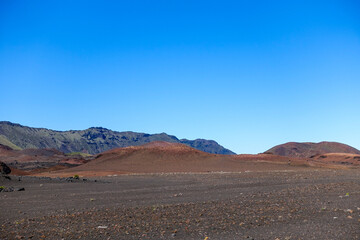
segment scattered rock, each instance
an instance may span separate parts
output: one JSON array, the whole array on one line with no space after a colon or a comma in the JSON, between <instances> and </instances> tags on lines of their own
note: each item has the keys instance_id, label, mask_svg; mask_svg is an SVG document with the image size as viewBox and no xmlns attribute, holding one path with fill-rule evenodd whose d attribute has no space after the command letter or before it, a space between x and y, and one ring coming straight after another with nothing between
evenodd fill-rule
<instances>
[{"instance_id":1,"label":"scattered rock","mask_svg":"<svg viewBox=\"0 0 360 240\"><path fill-rule=\"evenodd\" d=\"M11 173L11 169L3 162L0 161L0 172L1 174L5 174L6 175Z\"/></svg>"},{"instance_id":2,"label":"scattered rock","mask_svg":"<svg viewBox=\"0 0 360 240\"><path fill-rule=\"evenodd\" d=\"M179 194L174 194L173 197L176 197L184 195L181 193L177 193Z\"/></svg>"},{"instance_id":3,"label":"scattered rock","mask_svg":"<svg viewBox=\"0 0 360 240\"><path fill-rule=\"evenodd\" d=\"M99 226L96 228L101 229L107 229L109 227L105 226Z\"/></svg>"},{"instance_id":4,"label":"scattered rock","mask_svg":"<svg viewBox=\"0 0 360 240\"><path fill-rule=\"evenodd\" d=\"M11 177L6 175L0 174L0 178L3 178L7 180L12 180Z\"/></svg>"},{"instance_id":5,"label":"scattered rock","mask_svg":"<svg viewBox=\"0 0 360 240\"><path fill-rule=\"evenodd\" d=\"M1 186L0 188L0 192L13 192L14 190L14 188L12 187L7 187Z\"/></svg>"},{"instance_id":6,"label":"scattered rock","mask_svg":"<svg viewBox=\"0 0 360 240\"><path fill-rule=\"evenodd\" d=\"M25 188L21 187L23 188L6 187L2 186L0 186L0 192L8 192L21 191L25 191Z\"/></svg>"},{"instance_id":7,"label":"scattered rock","mask_svg":"<svg viewBox=\"0 0 360 240\"><path fill-rule=\"evenodd\" d=\"M73 176L75 177L67 177L65 180L65 181L70 182L72 182L80 180L79 176L77 175Z\"/></svg>"}]
</instances>

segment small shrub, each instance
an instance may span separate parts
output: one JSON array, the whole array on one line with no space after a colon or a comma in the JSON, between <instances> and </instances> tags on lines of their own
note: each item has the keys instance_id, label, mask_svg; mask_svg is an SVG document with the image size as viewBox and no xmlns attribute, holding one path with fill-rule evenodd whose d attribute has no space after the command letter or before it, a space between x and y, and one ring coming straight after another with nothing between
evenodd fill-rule
<instances>
[{"instance_id":1,"label":"small shrub","mask_svg":"<svg viewBox=\"0 0 360 240\"><path fill-rule=\"evenodd\" d=\"M75 179L79 179L79 175L76 174L72 177Z\"/></svg>"}]
</instances>

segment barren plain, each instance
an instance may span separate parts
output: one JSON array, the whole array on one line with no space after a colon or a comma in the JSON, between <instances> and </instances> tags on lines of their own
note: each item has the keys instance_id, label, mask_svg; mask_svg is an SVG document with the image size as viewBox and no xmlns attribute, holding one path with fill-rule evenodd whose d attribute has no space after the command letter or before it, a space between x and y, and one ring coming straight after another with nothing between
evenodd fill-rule
<instances>
[{"instance_id":1,"label":"barren plain","mask_svg":"<svg viewBox=\"0 0 360 240\"><path fill-rule=\"evenodd\" d=\"M234 172L134 174L74 179L26 176L20 177L12 176L12 180L2 179L0 185L25 188L25 191L1 192L0 199L2 209L0 217L0 239L208 239L360 239L360 173L358 169L338 170L274 164L270 170L267 164L258 164L256 169Z\"/></svg>"}]
</instances>

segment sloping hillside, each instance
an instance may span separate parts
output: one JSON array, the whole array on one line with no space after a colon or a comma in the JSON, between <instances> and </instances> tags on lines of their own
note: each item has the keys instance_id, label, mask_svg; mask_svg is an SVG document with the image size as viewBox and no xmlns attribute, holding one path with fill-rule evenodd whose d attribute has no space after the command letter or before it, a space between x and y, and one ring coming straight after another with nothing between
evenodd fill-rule
<instances>
[{"instance_id":1,"label":"sloping hillside","mask_svg":"<svg viewBox=\"0 0 360 240\"><path fill-rule=\"evenodd\" d=\"M67 155L55 149L34 149L14 150L9 147L0 144L0 161L4 162L10 167L22 170L29 170L52 167L60 165L70 167L76 166L88 162L92 157L85 158L79 155Z\"/></svg>"},{"instance_id":2,"label":"sloping hillside","mask_svg":"<svg viewBox=\"0 0 360 240\"><path fill-rule=\"evenodd\" d=\"M330 153L341 153L360 154L360 151L348 145L340 143L334 142L325 142L315 143L307 142L303 143L295 142L291 142L283 144L273 147L264 153L269 153L282 156L286 156L304 158L309 158L316 155Z\"/></svg>"},{"instance_id":3,"label":"sloping hillside","mask_svg":"<svg viewBox=\"0 0 360 240\"><path fill-rule=\"evenodd\" d=\"M180 140L174 136L169 135L165 133L157 134L151 134L132 132L119 132L99 127L94 127L84 130L56 131L43 128L32 128L9 122L0 122L0 136L3 144L13 148L15 147L19 149L36 148L53 148L65 153L80 152L92 154L97 154L112 149L121 147L136 146L155 141L162 141L176 143L182 143L205 152L220 154L235 154L229 150L224 148L214 141L204 140L205 139L190 140L184 139Z\"/></svg>"},{"instance_id":4,"label":"sloping hillside","mask_svg":"<svg viewBox=\"0 0 360 240\"><path fill-rule=\"evenodd\" d=\"M343 153L327 153L325 154L321 154L312 156L311 159L315 161L320 162L334 164L341 164L351 166L360 166L360 156L359 154Z\"/></svg>"},{"instance_id":5,"label":"sloping hillside","mask_svg":"<svg viewBox=\"0 0 360 240\"><path fill-rule=\"evenodd\" d=\"M177 143L159 142L153 142L140 146L135 146L110 150L100 154L93 160L85 164L69 169L51 173L57 175L70 176L74 174L78 174L84 176L90 176L114 174L143 173L164 173L187 172L201 172L224 171L228 172L247 171L247 170L254 171L265 169L269 170L274 169L278 170L291 168L288 157L274 156L269 154L249 155L228 155L212 154L203 152L182 144Z\"/></svg>"}]
</instances>

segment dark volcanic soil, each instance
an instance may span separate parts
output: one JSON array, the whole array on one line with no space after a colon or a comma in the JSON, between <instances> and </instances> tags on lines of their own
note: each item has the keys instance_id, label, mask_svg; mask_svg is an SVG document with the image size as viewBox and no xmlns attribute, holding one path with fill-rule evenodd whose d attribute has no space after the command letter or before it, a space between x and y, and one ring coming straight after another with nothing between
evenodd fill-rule
<instances>
[{"instance_id":1,"label":"dark volcanic soil","mask_svg":"<svg viewBox=\"0 0 360 240\"><path fill-rule=\"evenodd\" d=\"M98 178L96 182L92 178L87 181L79 180L68 182L64 180L29 177L23 177L19 182L15 176L11 181L3 179L0 183L3 186L24 187L26 191L16 192L0 192L1 213L0 218L0 239L29 239L178 239L253 239L360 239L360 173L358 169L348 170L301 169L297 171L282 171L226 173L128 175Z\"/></svg>"}]
</instances>

